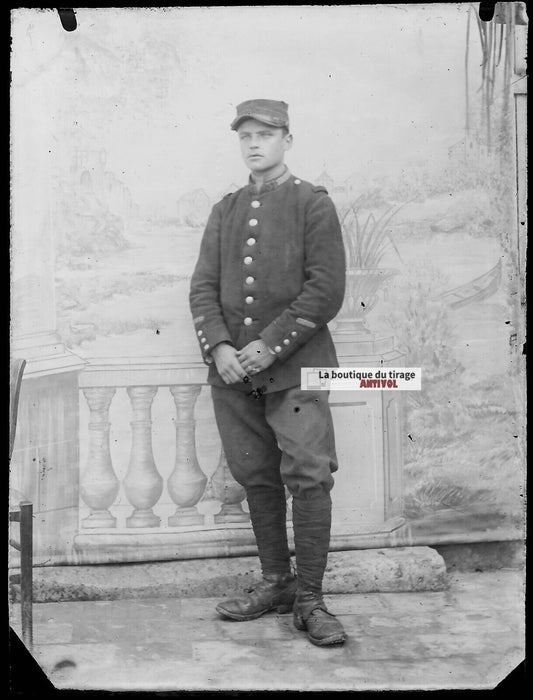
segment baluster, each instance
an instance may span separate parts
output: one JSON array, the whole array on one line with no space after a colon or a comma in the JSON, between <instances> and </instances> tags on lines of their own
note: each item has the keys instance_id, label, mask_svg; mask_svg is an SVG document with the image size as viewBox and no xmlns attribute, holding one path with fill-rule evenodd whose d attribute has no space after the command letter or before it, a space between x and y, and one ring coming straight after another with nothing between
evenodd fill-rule
<instances>
[{"instance_id":1,"label":"baluster","mask_svg":"<svg viewBox=\"0 0 533 700\"><path fill-rule=\"evenodd\" d=\"M128 471L123 483L125 493L134 509L131 516L125 520L128 527L156 527L160 525L160 518L154 514L152 509L159 499L163 488L163 480L158 472L153 458L151 428L151 405L154 397L157 392L157 387L139 386L134 386L127 389L133 409L132 432L132 445Z\"/></svg>"},{"instance_id":2,"label":"baluster","mask_svg":"<svg viewBox=\"0 0 533 700\"><path fill-rule=\"evenodd\" d=\"M196 453L194 407L202 386L196 385L177 385L170 388L176 407L176 446L175 467L167 482L167 489L172 499L177 506L176 513L168 518L168 526L179 526L204 523L204 516L199 513L196 506L205 489L207 478L199 466Z\"/></svg>"},{"instance_id":3,"label":"baluster","mask_svg":"<svg viewBox=\"0 0 533 700\"><path fill-rule=\"evenodd\" d=\"M225 523L246 522L250 520L249 514L244 511L241 504L245 497L245 489L235 481L229 469L223 448L221 446L220 458L217 468L212 478L213 490L218 500L222 502L222 507L219 513L214 517L215 523Z\"/></svg>"},{"instance_id":4,"label":"baluster","mask_svg":"<svg viewBox=\"0 0 533 700\"><path fill-rule=\"evenodd\" d=\"M110 513L109 508L114 502L119 490L119 483L112 465L109 444L109 436L110 424L108 420L110 404L116 390L108 387L84 388L83 392L90 410L89 433L89 448L86 468L81 475L80 486L80 494L83 500L91 509L90 515L82 520L82 528L101 528L116 527L116 518Z\"/></svg>"},{"instance_id":5,"label":"baluster","mask_svg":"<svg viewBox=\"0 0 533 700\"><path fill-rule=\"evenodd\" d=\"M218 501L214 491L213 485L213 481L214 473L211 476L207 478L207 484L201 497L198 503L213 503Z\"/></svg>"}]
</instances>

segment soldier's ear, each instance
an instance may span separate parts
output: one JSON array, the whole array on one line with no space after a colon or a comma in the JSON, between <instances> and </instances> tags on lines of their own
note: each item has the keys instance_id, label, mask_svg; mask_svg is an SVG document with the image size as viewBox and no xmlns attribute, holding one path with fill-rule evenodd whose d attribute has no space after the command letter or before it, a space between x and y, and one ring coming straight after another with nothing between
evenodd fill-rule
<instances>
[{"instance_id":1,"label":"soldier's ear","mask_svg":"<svg viewBox=\"0 0 533 700\"><path fill-rule=\"evenodd\" d=\"M292 134L288 133L290 134L285 135L284 140L284 149L285 151L289 150L292 146L293 142L293 138Z\"/></svg>"}]
</instances>

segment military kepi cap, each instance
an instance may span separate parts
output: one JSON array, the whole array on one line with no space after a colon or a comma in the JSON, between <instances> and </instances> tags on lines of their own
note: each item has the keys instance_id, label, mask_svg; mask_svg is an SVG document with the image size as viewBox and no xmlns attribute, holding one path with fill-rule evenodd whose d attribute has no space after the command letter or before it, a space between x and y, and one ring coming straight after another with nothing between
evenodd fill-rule
<instances>
[{"instance_id":1,"label":"military kepi cap","mask_svg":"<svg viewBox=\"0 0 533 700\"><path fill-rule=\"evenodd\" d=\"M282 101L278 101L265 99L254 99L243 102L237 106L237 115L231 124L231 130L237 130L240 123L247 119L256 119L256 120L274 127L285 127L289 128L288 104Z\"/></svg>"}]
</instances>

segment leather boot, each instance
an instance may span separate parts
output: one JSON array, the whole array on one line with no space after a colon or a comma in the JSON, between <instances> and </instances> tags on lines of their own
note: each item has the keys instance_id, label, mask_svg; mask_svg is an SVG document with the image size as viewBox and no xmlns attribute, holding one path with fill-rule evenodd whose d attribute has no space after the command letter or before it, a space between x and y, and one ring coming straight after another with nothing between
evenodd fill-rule
<instances>
[{"instance_id":1,"label":"leather boot","mask_svg":"<svg viewBox=\"0 0 533 700\"><path fill-rule=\"evenodd\" d=\"M307 630L309 639L314 645L322 646L343 643L347 636L340 622L327 609L322 597L322 583L327 563L329 548L331 524L331 498L329 494L322 492L315 497L306 499L298 497L293 497L293 521L297 572L298 576L298 589L294 609L294 626L300 630Z\"/></svg>"},{"instance_id":2,"label":"leather boot","mask_svg":"<svg viewBox=\"0 0 533 700\"><path fill-rule=\"evenodd\" d=\"M325 646L337 644L343 644L347 636L341 623L335 616L328 611L321 595L311 591L298 591L294 606L294 625L296 629L307 631L309 641L318 646Z\"/></svg>"},{"instance_id":3,"label":"leather boot","mask_svg":"<svg viewBox=\"0 0 533 700\"><path fill-rule=\"evenodd\" d=\"M262 581L253 587L245 591L246 595L223 601L216 606L216 610L221 616L235 620L244 621L255 619L268 612L275 609L280 613L290 612L293 608L296 592L296 577L290 574L265 574Z\"/></svg>"}]
</instances>

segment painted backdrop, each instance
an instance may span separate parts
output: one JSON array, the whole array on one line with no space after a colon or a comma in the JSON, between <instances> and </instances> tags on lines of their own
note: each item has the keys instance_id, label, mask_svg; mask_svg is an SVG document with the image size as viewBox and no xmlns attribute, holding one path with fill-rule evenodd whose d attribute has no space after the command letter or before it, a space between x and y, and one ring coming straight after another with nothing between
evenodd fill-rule
<instances>
[{"instance_id":1,"label":"painted backdrop","mask_svg":"<svg viewBox=\"0 0 533 700\"><path fill-rule=\"evenodd\" d=\"M19 9L13 12L14 97L25 95L13 114L15 134L35 133L48 145L40 165L49 169L48 192L33 191L14 201L15 210L42 195L50 199L51 258L44 261L30 251L41 234L38 224L26 233L24 271L16 267L22 244L14 231L13 325L28 323L27 291L42 265L51 266L55 290L48 303L63 344L81 359L196 355L197 351L187 304L188 284L209 210L222 195L243 185L247 178L230 124L237 103L256 96L285 100L289 105L294 145L287 162L295 175L327 187L342 217L347 240L374 242L373 256L354 265L392 269L396 272L380 289L365 322L375 335L394 335L407 365L423 367L423 390L406 394L404 404L404 510L415 531L431 540L442 534L459 537L472 532L521 536L523 517L523 382L517 356L522 323L515 169L515 91L510 78L520 73L520 47L514 57L515 34L523 29L519 3L501 3L500 23L480 24L472 5L452 4L307 7L76 9L78 29L65 33L54 10ZM124 463L120 437L126 434L128 419L118 398L113 407L111 448L115 464ZM165 406L155 402L154 424L162 437L154 447L156 458L168 449L173 437ZM87 407L81 404L80 463L87 459ZM216 435L200 442L198 448L214 466L218 455ZM14 165L31 163L32 152L14 150ZM200 425L211 409L205 401L196 408ZM15 174L13 189L25 188Z\"/></svg>"}]
</instances>

